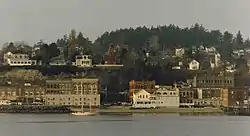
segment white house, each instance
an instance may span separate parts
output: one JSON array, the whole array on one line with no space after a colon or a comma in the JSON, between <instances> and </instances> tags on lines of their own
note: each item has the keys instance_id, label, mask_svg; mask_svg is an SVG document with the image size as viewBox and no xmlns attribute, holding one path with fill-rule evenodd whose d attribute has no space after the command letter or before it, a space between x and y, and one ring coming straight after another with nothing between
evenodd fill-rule
<instances>
[{"instance_id":1,"label":"white house","mask_svg":"<svg viewBox=\"0 0 250 136\"><path fill-rule=\"evenodd\" d=\"M178 57L182 57L184 55L185 51L185 49L183 48L178 48L176 49L175 50L175 56Z\"/></svg>"},{"instance_id":2,"label":"white house","mask_svg":"<svg viewBox=\"0 0 250 136\"><path fill-rule=\"evenodd\" d=\"M188 69L191 70L199 70L199 65L200 65L198 61L194 60L192 60L188 65Z\"/></svg>"},{"instance_id":3,"label":"white house","mask_svg":"<svg viewBox=\"0 0 250 136\"><path fill-rule=\"evenodd\" d=\"M36 65L36 60L31 60L28 55L29 54L14 54L10 52L6 52L8 53L4 54L4 63L9 65L12 66L25 66Z\"/></svg>"},{"instance_id":4,"label":"white house","mask_svg":"<svg viewBox=\"0 0 250 136\"><path fill-rule=\"evenodd\" d=\"M207 53L212 53L216 52L216 48L214 47L208 47L205 49Z\"/></svg>"},{"instance_id":5,"label":"white house","mask_svg":"<svg viewBox=\"0 0 250 136\"><path fill-rule=\"evenodd\" d=\"M156 108L157 106L157 102L156 97L152 95L143 89L138 92L134 94L133 95L133 101L132 108Z\"/></svg>"},{"instance_id":6,"label":"white house","mask_svg":"<svg viewBox=\"0 0 250 136\"><path fill-rule=\"evenodd\" d=\"M157 90L155 95L151 94L144 90L143 89L138 92L135 94L133 94L133 101L132 108L150 108L167 107L179 107L179 101L180 103L179 96L179 89L177 88L171 88L163 87L159 86Z\"/></svg>"},{"instance_id":7,"label":"white house","mask_svg":"<svg viewBox=\"0 0 250 136\"><path fill-rule=\"evenodd\" d=\"M236 64L230 64L226 66L226 72L227 72L231 73L236 72Z\"/></svg>"},{"instance_id":8,"label":"white house","mask_svg":"<svg viewBox=\"0 0 250 136\"><path fill-rule=\"evenodd\" d=\"M170 88L162 86L160 86L156 91L156 96L158 104L157 106L160 107L179 107L180 102L179 93L179 89L177 88Z\"/></svg>"},{"instance_id":9,"label":"white house","mask_svg":"<svg viewBox=\"0 0 250 136\"><path fill-rule=\"evenodd\" d=\"M82 67L91 67L92 65L92 59L90 55L79 55L75 57L77 58L76 59L74 63L73 61L72 64L73 66Z\"/></svg>"},{"instance_id":10,"label":"white house","mask_svg":"<svg viewBox=\"0 0 250 136\"><path fill-rule=\"evenodd\" d=\"M218 53L213 54L215 55L211 55L210 60L210 64L211 68L219 67L221 62L221 55Z\"/></svg>"}]
</instances>

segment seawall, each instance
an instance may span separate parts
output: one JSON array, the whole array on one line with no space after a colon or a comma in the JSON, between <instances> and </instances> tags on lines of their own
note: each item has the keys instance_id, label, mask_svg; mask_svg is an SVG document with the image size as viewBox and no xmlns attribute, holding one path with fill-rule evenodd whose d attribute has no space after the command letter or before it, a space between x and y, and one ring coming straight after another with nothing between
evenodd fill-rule
<instances>
[{"instance_id":1,"label":"seawall","mask_svg":"<svg viewBox=\"0 0 250 136\"><path fill-rule=\"evenodd\" d=\"M57 114L64 113L69 113L71 112L70 108L69 108L65 106L50 106L36 105L38 106L31 105L33 106L29 105L1 105L0 108L0 113L35 113L39 114L48 113L53 113Z\"/></svg>"}]
</instances>

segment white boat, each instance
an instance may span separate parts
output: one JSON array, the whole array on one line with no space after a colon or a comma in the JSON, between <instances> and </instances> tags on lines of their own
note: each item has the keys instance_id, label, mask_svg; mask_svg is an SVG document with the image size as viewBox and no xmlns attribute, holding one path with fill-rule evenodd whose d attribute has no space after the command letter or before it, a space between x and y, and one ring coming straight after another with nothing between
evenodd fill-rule
<instances>
[{"instance_id":1,"label":"white boat","mask_svg":"<svg viewBox=\"0 0 250 136\"><path fill-rule=\"evenodd\" d=\"M93 112L74 112L76 113L72 113L72 115L81 116L93 116L97 115Z\"/></svg>"}]
</instances>

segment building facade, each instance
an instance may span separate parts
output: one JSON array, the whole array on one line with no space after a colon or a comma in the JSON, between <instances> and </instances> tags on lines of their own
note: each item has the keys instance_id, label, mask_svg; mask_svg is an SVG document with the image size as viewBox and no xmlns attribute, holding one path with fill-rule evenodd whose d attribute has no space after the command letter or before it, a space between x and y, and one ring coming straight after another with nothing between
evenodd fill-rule
<instances>
[{"instance_id":1,"label":"building facade","mask_svg":"<svg viewBox=\"0 0 250 136\"><path fill-rule=\"evenodd\" d=\"M74 79L70 80L50 80L46 81L45 103L47 105L61 105L76 106L80 106L82 105L87 106L91 105L92 106L99 106L100 104L100 84L99 79Z\"/></svg>"},{"instance_id":2,"label":"building facade","mask_svg":"<svg viewBox=\"0 0 250 136\"><path fill-rule=\"evenodd\" d=\"M177 88L167 87L161 86L163 87L159 87L156 91L156 97L158 101L158 106L161 107L179 107L180 101L179 93L179 89Z\"/></svg>"},{"instance_id":3,"label":"building facade","mask_svg":"<svg viewBox=\"0 0 250 136\"><path fill-rule=\"evenodd\" d=\"M44 98L45 88L41 86L29 86L11 85L4 85L0 86L0 100L8 100L16 102L20 102L26 104L32 104L34 102L39 102L43 103Z\"/></svg>"},{"instance_id":4,"label":"building facade","mask_svg":"<svg viewBox=\"0 0 250 136\"><path fill-rule=\"evenodd\" d=\"M179 107L179 90L180 89L176 88L160 87L156 90L156 94L152 94L143 89L142 89L136 93L133 94L132 107L133 108L153 108L170 107L175 108Z\"/></svg>"},{"instance_id":5,"label":"building facade","mask_svg":"<svg viewBox=\"0 0 250 136\"><path fill-rule=\"evenodd\" d=\"M192 60L188 65L188 69L191 70L199 70L199 62L195 60Z\"/></svg>"},{"instance_id":6,"label":"building facade","mask_svg":"<svg viewBox=\"0 0 250 136\"><path fill-rule=\"evenodd\" d=\"M15 86L5 85L4 86L0 86L0 100L7 100L14 101L18 101L22 96L21 88L19 86Z\"/></svg>"},{"instance_id":7,"label":"building facade","mask_svg":"<svg viewBox=\"0 0 250 136\"><path fill-rule=\"evenodd\" d=\"M197 106L205 106L203 107L211 106L215 107L226 106L228 105L228 98L227 94L228 90L227 88L194 88L194 90L195 94L199 94L198 95L194 97L194 105Z\"/></svg>"},{"instance_id":8,"label":"building facade","mask_svg":"<svg viewBox=\"0 0 250 136\"><path fill-rule=\"evenodd\" d=\"M233 75L219 75L206 74L202 75L199 75L195 77L193 82L194 82L195 87L206 88L222 88L235 87L235 79Z\"/></svg>"},{"instance_id":9,"label":"building facade","mask_svg":"<svg viewBox=\"0 0 250 136\"><path fill-rule=\"evenodd\" d=\"M229 88L228 93L228 107L241 106L241 107L244 106L249 105L250 99L249 100L250 96L249 98L250 95L249 88L245 88L243 87L241 88Z\"/></svg>"},{"instance_id":10,"label":"building facade","mask_svg":"<svg viewBox=\"0 0 250 136\"><path fill-rule=\"evenodd\" d=\"M180 88L179 90L180 102L180 106L183 107L190 107L194 106L194 101L193 101L195 97L194 98L195 94L193 88Z\"/></svg>"},{"instance_id":11,"label":"building facade","mask_svg":"<svg viewBox=\"0 0 250 136\"><path fill-rule=\"evenodd\" d=\"M158 102L155 96L149 93L143 89L142 89L136 93L133 94L132 108L156 108L158 106Z\"/></svg>"},{"instance_id":12,"label":"building facade","mask_svg":"<svg viewBox=\"0 0 250 136\"><path fill-rule=\"evenodd\" d=\"M9 52L5 54L4 55L4 63L9 65L12 66L27 66L36 65L36 60L31 60L28 55L29 54L14 54L10 52Z\"/></svg>"},{"instance_id":13,"label":"building facade","mask_svg":"<svg viewBox=\"0 0 250 136\"><path fill-rule=\"evenodd\" d=\"M45 89L44 87L38 86L25 86L21 89L23 90L22 93L22 101L25 103L30 104L36 102L44 103Z\"/></svg>"},{"instance_id":14,"label":"building facade","mask_svg":"<svg viewBox=\"0 0 250 136\"><path fill-rule=\"evenodd\" d=\"M129 101L131 102L133 98L133 94L134 94L138 92L143 89L146 91L151 94L155 94L156 90L155 85L155 81L135 81L133 80L129 82Z\"/></svg>"},{"instance_id":15,"label":"building facade","mask_svg":"<svg viewBox=\"0 0 250 136\"><path fill-rule=\"evenodd\" d=\"M75 61L76 62L72 62L72 65L78 67L88 67L92 66L92 57L89 55L77 55Z\"/></svg>"}]
</instances>

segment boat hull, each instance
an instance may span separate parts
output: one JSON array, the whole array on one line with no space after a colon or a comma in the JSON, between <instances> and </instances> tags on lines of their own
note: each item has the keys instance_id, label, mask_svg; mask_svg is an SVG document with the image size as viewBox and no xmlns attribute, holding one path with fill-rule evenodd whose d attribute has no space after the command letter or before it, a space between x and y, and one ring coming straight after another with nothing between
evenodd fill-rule
<instances>
[{"instance_id":1,"label":"boat hull","mask_svg":"<svg viewBox=\"0 0 250 136\"><path fill-rule=\"evenodd\" d=\"M79 116L95 116L97 114L90 112L75 112L77 113L72 113L72 115Z\"/></svg>"}]
</instances>

